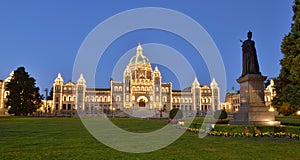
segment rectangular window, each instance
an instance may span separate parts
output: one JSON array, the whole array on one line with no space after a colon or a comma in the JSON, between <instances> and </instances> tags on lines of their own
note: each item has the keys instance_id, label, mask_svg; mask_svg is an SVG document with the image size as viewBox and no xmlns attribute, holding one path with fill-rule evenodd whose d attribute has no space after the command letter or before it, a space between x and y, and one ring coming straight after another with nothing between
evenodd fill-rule
<instances>
[{"instance_id":1,"label":"rectangular window","mask_svg":"<svg viewBox=\"0 0 300 160\"><path fill-rule=\"evenodd\" d=\"M63 104L63 110L66 110L66 104Z\"/></svg>"},{"instance_id":2,"label":"rectangular window","mask_svg":"<svg viewBox=\"0 0 300 160\"><path fill-rule=\"evenodd\" d=\"M57 103L56 106L56 110L59 110L59 107Z\"/></svg>"},{"instance_id":3,"label":"rectangular window","mask_svg":"<svg viewBox=\"0 0 300 160\"><path fill-rule=\"evenodd\" d=\"M68 104L68 110L71 110L71 104Z\"/></svg>"}]
</instances>

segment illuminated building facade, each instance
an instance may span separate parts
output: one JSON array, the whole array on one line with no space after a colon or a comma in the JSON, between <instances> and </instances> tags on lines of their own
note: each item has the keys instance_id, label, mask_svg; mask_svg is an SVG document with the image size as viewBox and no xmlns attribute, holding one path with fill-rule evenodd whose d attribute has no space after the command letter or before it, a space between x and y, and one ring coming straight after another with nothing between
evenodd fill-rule
<instances>
[{"instance_id":1,"label":"illuminated building facade","mask_svg":"<svg viewBox=\"0 0 300 160\"><path fill-rule=\"evenodd\" d=\"M141 107L151 110L160 110L169 111L173 108L179 108L186 112L192 112L207 113L207 111L212 111L220 109L220 96L218 84L216 82L214 78L209 86L201 86L196 77L191 87L183 90L172 90L172 82L166 83L162 82L162 76L157 66L153 69L147 57L143 56L143 49L139 43L136 50L136 55L132 57L124 72L122 82L110 80L110 88L88 88L83 75L80 76L76 83L74 82L70 82L64 83L63 77L59 73L53 85L53 113L67 113L76 110L84 111L88 113L92 113L95 111L103 111L104 113L110 110L135 110Z\"/></svg>"}]
</instances>

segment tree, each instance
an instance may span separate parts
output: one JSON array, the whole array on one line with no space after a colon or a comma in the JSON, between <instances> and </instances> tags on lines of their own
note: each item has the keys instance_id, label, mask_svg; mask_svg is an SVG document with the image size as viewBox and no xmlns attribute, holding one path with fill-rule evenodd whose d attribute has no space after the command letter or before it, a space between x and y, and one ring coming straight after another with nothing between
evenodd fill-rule
<instances>
[{"instance_id":1,"label":"tree","mask_svg":"<svg viewBox=\"0 0 300 160\"><path fill-rule=\"evenodd\" d=\"M6 91L9 91L9 96L8 94L7 99L6 106L9 107L9 114L13 114L17 116L21 115L25 115L32 114L38 108L41 106L41 96L39 93L39 88L34 85L36 85L35 81L36 81L34 78L29 76L28 72L26 72L24 67L21 67L17 68L13 73L13 75L10 81L6 85Z\"/></svg>"},{"instance_id":2,"label":"tree","mask_svg":"<svg viewBox=\"0 0 300 160\"><path fill-rule=\"evenodd\" d=\"M47 96L47 100L52 100L53 98L53 87L51 87L49 95Z\"/></svg>"},{"instance_id":3,"label":"tree","mask_svg":"<svg viewBox=\"0 0 300 160\"><path fill-rule=\"evenodd\" d=\"M169 114L169 118L172 119L180 119L184 116L183 115L182 111L177 108L175 108L171 110Z\"/></svg>"},{"instance_id":4,"label":"tree","mask_svg":"<svg viewBox=\"0 0 300 160\"><path fill-rule=\"evenodd\" d=\"M274 106L278 109L279 113L284 113L285 115L289 115L296 112L298 110L300 110L300 44L300 0L295 0L293 7L294 14L293 19L293 23L291 26L291 30L283 39L281 46L281 51L283 54L283 58L280 62L282 67L279 75L275 80L275 85L276 95L272 102Z\"/></svg>"},{"instance_id":5,"label":"tree","mask_svg":"<svg viewBox=\"0 0 300 160\"><path fill-rule=\"evenodd\" d=\"M217 110L216 112L215 110L214 117L216 119L221 119L222 120L227 118L227 112L224 110Z\"/></svg>"}]
</instances>

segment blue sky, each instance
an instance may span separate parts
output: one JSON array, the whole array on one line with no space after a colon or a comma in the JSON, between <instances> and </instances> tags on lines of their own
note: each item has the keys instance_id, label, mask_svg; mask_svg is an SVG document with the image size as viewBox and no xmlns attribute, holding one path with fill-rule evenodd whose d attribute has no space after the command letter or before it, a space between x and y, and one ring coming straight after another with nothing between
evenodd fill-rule
<instances>
[{"instance_id":1,"label":"blue sky","mask_svg":"<svg viewBox=\"0 0 300 160\"><path fill-rule=\"evenodd\" d=\"M1 56L0 71L0 79L5 79L11 71L20 66L25 66L27 70L37 81L37 85L43 90L51 87L56 76L60 71L65 81L71 80L74 60L81 45L86 36L100 23L106 19L120 12L141 7L160 7L172 9L183 13L197 21L210 35L215 42L220 52L225 66L227 82L227 90L230 90L231 86L240 87L235 80L241 75L241 46L240 39L244 40L249 29L253 32L253 38L255 42L260 66L262 74L271 77L275 77L279 74L280 68L279 62L282 57L280 50L282 38L289 32L292 21L292 0L242 0L238 1L234 0L219 1L215 0L207 1L182 1L166 0L162 1L156 0L106 1L31 1L12 1L0 1L0 52ZM124 35L111 44L105 53L98 69L96 80L96 87L108 87L113 67L119 57L126 52L136 46L138 42L145 43L160 43L174 48L186 57L191 62L201 84L209 85L211 80L206 66L201 57L194 57L196 50L187 42L170 33L150 30L140 30ZM166 69L161 68L164 82L174 81L174 75Z\"/></svg>"}]
</instances>

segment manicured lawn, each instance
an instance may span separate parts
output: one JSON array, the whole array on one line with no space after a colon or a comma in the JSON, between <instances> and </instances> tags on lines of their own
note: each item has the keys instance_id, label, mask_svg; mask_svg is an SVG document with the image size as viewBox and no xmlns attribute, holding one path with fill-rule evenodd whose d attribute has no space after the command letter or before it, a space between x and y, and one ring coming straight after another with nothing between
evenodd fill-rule
<instances>
[{"instance_id":1,"label":"manicured lawn","mask_svg":"<svg viewBox=\"0 0 300 160\"><path fill-rule=\"evenodd\" d=\"M121 152L112 149L95 140L84 127L79 118L24 118L0 117L0 159L90 159L164 159L168 160L177 159L300 159L300 154L299 150L300 146L300 141L296 140L281 138L257 138L235 137L218 137L210 136L200 139L196 133L187 132L179 139L169 146L160 150L154 152L137 154ZM135 132L147 132L155 130L162 127L166 124L166 121L154 120L126 119L113 119L112 121L119 126L124 129Z\"/></svg>"},{"instance_id":2,"label":"manicured lawn","mask_svg":"<svg viewBox=\"0 0 300 160\"><path fill-rule=\"evenodd\" d=\"M277 122L278 121L282 121L280 122L284 125L287 125L300 126L300 117L298 116L287 116L289 117L283 116L280 116L276 117Z\"/></svg>"}]
</instances>

